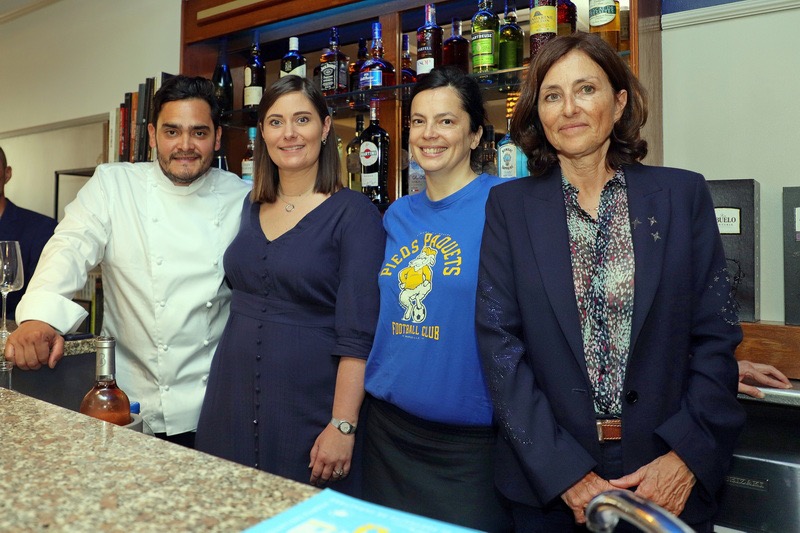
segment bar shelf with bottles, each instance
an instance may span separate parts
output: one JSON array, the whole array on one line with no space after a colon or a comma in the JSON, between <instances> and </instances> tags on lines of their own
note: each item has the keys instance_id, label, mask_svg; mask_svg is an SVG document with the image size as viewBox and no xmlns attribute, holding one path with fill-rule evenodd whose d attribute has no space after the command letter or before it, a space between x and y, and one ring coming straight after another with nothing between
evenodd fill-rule
<instances>
[{"instance_id":1,"label":"bar shelf with bottles","mask_svg":"<svg viewBox=\"0 0 800 533\"><path fill-rule=\"evenodd\" d=\"M210 76L222 41L227 43L229 65L234 87L233 110L222 119L226 129L224 141L231 170L238 173L237 163L247 143L246 129L255 124L255 111L242 106L242 90L245 66L255 31L259 34L262 59L267 68L266 87L279 77L281 59L289 50L289 38L299 38L298 52L306 58L307 77L311 78L328 46L330 27L337 26L341 51L353 61L358 57L358 38L366 38L369 47L372 24L377 21L383 25L385 57L394 65L398 83L388 87L349 90L327 97L345 158L344 148L355 133L355 117L363 115L367 126L368 103L372 98L381 100L381 124L390 134L390 199L401 195L402 98L410 92L414 83L401 83L401 39L406 34L411 44L412 66L416 66L417 46L417 31L425 22L425 2L405 0L391 4L368 0L355 1L333 0L324 8L312 8L304 3L293 1L285 2L289 15L277 14L278 7L265 2L257 2L244 18L241 14L218 15L199 23L200 12L214 3L209 0L198 0L199 6L192 7L190 2L184 4L184 22L182 68L183 73ZM490 119L499 139L506 130L506 93L502 88L514 91L522 78L525 66L473 74L479 76ZM451 36L453 18L462 20L464 37L470 41L472 28L471 21L478 8L478 0L453 0L435 3L436 17L444 41ZM530 3L522 0L517 7L517 21L524 35L522 56L527 60L530 54ZM577 31L588 31L588 5L576 7ZM495 0L492 9L503 25L505 0ZM513 83L496 83L507 78L514 79ZM631 0L632 8L638 0ZM632 58L631 67L637 62Z\"/></svg>"}]
</instances>

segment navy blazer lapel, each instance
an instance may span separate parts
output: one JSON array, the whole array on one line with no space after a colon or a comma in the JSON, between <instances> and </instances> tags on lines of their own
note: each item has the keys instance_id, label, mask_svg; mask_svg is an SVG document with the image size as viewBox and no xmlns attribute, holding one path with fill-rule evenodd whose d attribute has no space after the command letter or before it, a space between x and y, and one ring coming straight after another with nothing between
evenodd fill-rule
<instances>
[{"instance_id":1,"label":"navy blazer lapel","mask_svg":"<svg viewBox=\"0 0 800 533\"><path fill-rule=\"evenodd\" d=\"M530 241L546 293L563 332L579 364L588 380L573 278L565 207L559 167L557 166L548 175L540 178L523 178L531 180L532 186L523 200L525 217Z\"/></svg>"},{"instance_id":2,"label":"navy blazer lapel","mask_svg":"<svg viewBox=\"0 0 800 533\"><path fill-rule=\"evenodd\" d=\"M660 281L670 221L670 200L669 191L660 186L651 168L640 165L635 165L624 168L628 194L629 212L633 245L635 258L634 297L634 307L631 330L630 348L632 353L639 334L653 302Z\"/></svg>"}]
</instances>

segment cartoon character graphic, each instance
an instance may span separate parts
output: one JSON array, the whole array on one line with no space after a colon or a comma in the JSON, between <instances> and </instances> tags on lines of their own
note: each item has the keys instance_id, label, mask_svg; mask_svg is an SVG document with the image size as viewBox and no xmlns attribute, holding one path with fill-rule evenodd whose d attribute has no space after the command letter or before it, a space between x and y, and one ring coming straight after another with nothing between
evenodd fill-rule
<instances>
[{"instance_id":1,"label":"cartoon character graphic","mask_svg":"<svg viewBox=\"0 0 800 533\"><path fill-rule=\"evenodd\" d=\"M427 312L423 301L432 289L432 278L433 272L432 267L436 264L437 250L425 246L417 257L409 261L408 266L398 273L398 280L401 291L399 295L399 303L405 310L403 320L418 323L425 321Z\"/></svg>"}]
</instances>

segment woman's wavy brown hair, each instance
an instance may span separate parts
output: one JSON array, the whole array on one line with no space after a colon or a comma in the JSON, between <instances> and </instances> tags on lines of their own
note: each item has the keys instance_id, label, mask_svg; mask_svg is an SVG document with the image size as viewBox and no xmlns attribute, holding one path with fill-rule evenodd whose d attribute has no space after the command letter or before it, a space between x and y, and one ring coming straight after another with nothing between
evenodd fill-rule
<instances>
[{"instance_id":1,"label":"woman's wavy brown hair","mask_svg":"<svg viewBox=\"0 0 800 533\"><path fill-rule=\"evenodd\" d=\"M606 158L607 166L612 169L639 161L647 155L647 142L640 138L640 131L647 119L648 111L645 90L616 51L596 35L580 32L567 36L557 37L542 47L529 67L520 97L514 110L511 122L511 135L515 144L521 148L528 158L528 167L532 176L541 176L558 163L556 149L547 141L538 113L538 99L540 87L545 76L555 63L572 51L582 51L605 72L615 93L621 90L627 91L627 103L621 117L614 125L611 135L611 142Z\"/></svg>"}]
</instances>

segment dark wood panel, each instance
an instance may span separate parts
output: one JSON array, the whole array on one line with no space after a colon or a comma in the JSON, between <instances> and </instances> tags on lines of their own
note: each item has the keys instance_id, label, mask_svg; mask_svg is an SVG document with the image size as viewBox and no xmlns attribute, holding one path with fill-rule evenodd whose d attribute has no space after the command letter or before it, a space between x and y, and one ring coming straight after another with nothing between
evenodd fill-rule
<instances>
[{"instance_id":1,"label":"dark wood panel","mask_svg":"<svg viewBox=\"0 0 800 533\"><path fill-rule=\"evenodd\" d=\"M745 360L773 365L792 379L800 379L800 326L791 326L773 322L758 322L756 323L742 323L744 338L736 352L736 359Z\"/></svg>"}]
</instances>

